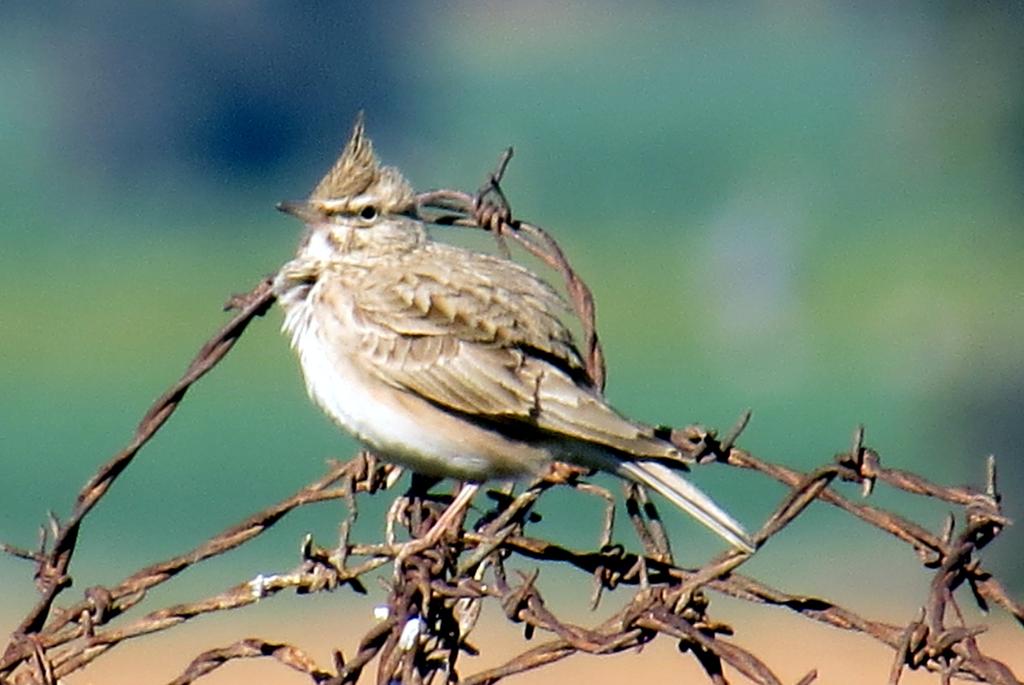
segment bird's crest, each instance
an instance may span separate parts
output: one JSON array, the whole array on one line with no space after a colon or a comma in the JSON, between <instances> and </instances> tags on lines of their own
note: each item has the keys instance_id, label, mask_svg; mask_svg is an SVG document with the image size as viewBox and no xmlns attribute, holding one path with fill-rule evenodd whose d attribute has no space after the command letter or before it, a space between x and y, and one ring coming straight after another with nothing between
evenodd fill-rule
<instances>
[{"instance_id":1,"label":"bird's crest","mask_svg":"<svg viewBox=\"0 0 1024 685\"><path fill-rule=\"evenodd\" d=\"M377 195L387 204L390 211L404 211L414 206L415 198L412 188L397 169L381 165L374 152L372 142L365 132L364 115L361 111L357 116L349 139L337 161L317 185L310 196L310 200L321 201L344 198L370 193Z\"/></svg>"}]
</instances>

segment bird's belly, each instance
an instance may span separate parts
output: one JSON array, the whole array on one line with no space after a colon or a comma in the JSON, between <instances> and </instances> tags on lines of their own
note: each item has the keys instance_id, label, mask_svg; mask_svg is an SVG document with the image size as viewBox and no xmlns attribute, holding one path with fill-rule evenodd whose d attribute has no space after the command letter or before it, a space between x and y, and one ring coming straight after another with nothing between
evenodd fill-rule
<instances>
[{"instance_id":1,"label":"bird's belly","mask_svg":"<svg viewBox=\"0 0 1024 685\"><path fill-rule=\"evenodd\" d=\"M403 398L404 391L385 384L353 364L343 350L336 350L326 344L314 324L308 327L295 341L309 395L336 423L388 459L422 473L478 481L490 478L523 475L536 472L540 465L519 459L513 454L503 454L502 445L494 442L500 439L473 425L463 425L448 413L408 396Z\"/></svg>"}]
</instances>

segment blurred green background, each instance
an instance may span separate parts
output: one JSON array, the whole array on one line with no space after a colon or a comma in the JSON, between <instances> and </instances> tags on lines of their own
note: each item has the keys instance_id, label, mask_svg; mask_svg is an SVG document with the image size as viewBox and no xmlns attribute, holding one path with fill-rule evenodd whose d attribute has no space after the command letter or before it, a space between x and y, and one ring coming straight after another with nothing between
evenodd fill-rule
<instances>
[{"instance_id":1,"label":"blurred green background","mask_svg":"<svg viewBox=\"0 0 1024 685\"><path fill-rule=\"evenodd\" d=\"M0 539L30 547L48 508L64 516L83 481L130 437L137 420L224 319L219 305L287 260L300 228L272 208L277 200L304 196L333 160L360 108L383 161L400 166L417 187L477 188L506 144L517 150L504 184L517 214L552 230L594 290L610 371L608 394L621 410L653 422L728 427L746 406L755 410L744 446L795 468L812 469L846 447L858 422L887 465L924 472L939 482L982 484L984 456L998 454L1008 513L1024 515L1024 352L1024 7L1019 3L799 3L766 5L549 3L132 3L121 1L0 3L0 462ZM254 324L223 365L201 383L87 522L73 569L77 589L116 581L128 570L182 550L321 475L325 457L347 457L354 448L309 404L275 312ZM819 505L756 558L749 570L793 590L858 598L870 586L880 605L914 606L925 598L924 576L910 550ZM329 544L342 508L328 504L287 520L278 532L161 595L189 598L294 562L299 538L308 529ZM695 478L754 528L784 493L755 477L711 467ZM10 627L33 599L27 563L0 557L1 613ZM573 501L547 506L546 532L597 535L598 504ZM1024 578L1019 562L1024 534L1016 527L994 544L987 558L1020 596ZM669 526L684 557L696 564L719 545L674 514ZM880 489L875 498L937 530L947 509ZM368 537L380 522L371 516L361 520Z\"/></svg>"}]
</instances>

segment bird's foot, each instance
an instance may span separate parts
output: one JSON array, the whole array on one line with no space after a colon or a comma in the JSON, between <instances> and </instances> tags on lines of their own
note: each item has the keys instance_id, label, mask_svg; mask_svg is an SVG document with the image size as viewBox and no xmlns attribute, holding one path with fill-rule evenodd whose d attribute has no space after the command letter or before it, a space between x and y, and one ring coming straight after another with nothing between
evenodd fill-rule
<instances>
[{"instance_id":1,"label":"bird's foot","mask_svg":"<svg viewBox=\"0 0 1024 685\"><path fill-rule=\"evenodd\" d=\"M408 559L436 546L445 536L448 532L460 526L473 497L479 489L479 484L473 483L463 483L459 492L450 504L426 533L421 537L402 544L394 563L395 575L397 576Z\"/></svg>"}]
</instances>

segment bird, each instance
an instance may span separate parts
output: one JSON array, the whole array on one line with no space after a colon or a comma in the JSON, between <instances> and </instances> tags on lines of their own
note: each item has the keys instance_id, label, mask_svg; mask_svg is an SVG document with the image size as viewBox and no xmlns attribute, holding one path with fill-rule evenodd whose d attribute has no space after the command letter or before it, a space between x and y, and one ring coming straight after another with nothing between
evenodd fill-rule
<instances>
[{"instance_id":1,"label":"bird","mask_svg":"<svg viewBox=\"0 0 1024 685\"><path fill-rule=\"evenodd\" d=\"M310 398L338 425L384 459L428 477L451 477L476 486L488 480L537 476L556 460L607 472L655 490L739 550L750 553L755 547L743 526L679 473L687 466L678 447L656 435L654 427L630 419L613 409L590 377L565 319L570 310L564 299L542 278L510 259L466 249L432 239L418 210L415 191L397 168L380 164L360 113L339 158L305 200L282 202L277 207L306 225L296 253L273 277L272 289L284 312L283 329L296 353ZM465 488L458 494L464 505L476 489Z\"/></svg>"}]
</instances>

